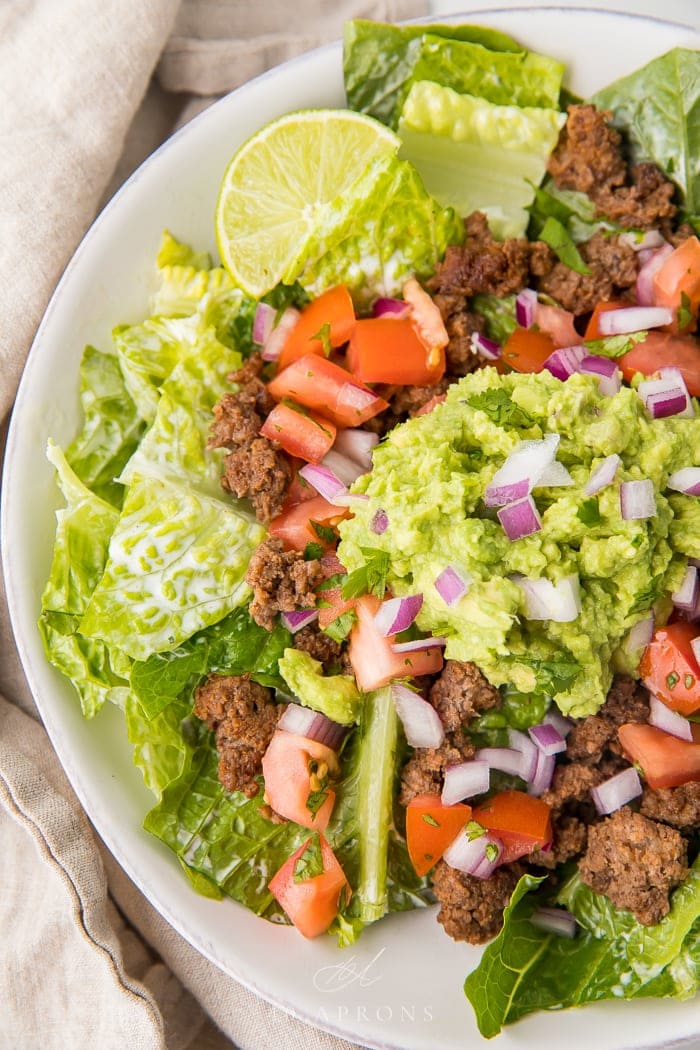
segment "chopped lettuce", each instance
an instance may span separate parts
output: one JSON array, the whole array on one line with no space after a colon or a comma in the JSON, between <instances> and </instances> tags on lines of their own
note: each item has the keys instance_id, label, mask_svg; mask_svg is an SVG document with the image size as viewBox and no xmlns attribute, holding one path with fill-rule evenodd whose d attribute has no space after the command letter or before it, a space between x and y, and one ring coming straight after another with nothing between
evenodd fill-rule
<instances>
[{"instance_id":1,"label":"chopped lettuce","mask_svg":"<svg viewBox=\"0 0 700 1050\"><path fill-rule=\"evenodd\" d=\"M517 107L510 105L496 105L478 97L461 94L427 80L412 85L401 112L399 131L403 143L401 155L417 167L430 194L444 206L452 207L461 217L479 209L487 214L492 231L500 238L524 236L530 218L527 209L533 200L534 190L544 176L548 158L556 143L566 116L555 109Z\"/></svg>"},{"instance_id":2,"label":"chopped lettuce","mask_svg":"<svg viewBox=\"0 0 700 1050\"><path fill-rule=\"evenodd\" d=\"M323 677L323 664L304 651L289 647L279 659L279 670L291 691L303 705L320 712L333 721L343 725L349 725L357 722L361 714L362 698L352 676L340 674Z\"/></svg>"}]
</instances>

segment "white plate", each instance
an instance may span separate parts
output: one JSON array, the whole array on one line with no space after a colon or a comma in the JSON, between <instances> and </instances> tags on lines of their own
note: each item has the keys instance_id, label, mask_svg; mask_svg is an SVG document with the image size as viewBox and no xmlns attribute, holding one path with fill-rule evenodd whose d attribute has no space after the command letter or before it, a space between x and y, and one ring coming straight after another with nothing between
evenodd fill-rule
<instances>
[{"instance_id":1,"label":"white plate","mask_svg":"<svg viewBox=\"0 0 700 1050\"><path fill-rule=\"evenodd\" d=\"M478 950L448 940L431 910L391 917L365 932L356 948L340 954L328 938L306 942L291 929L267 924L233 902L212 902L193 893L168 849L140 829L143 816L153 801L131 761L123 720L118 710L107 707L93 723L84 722L71 687L46 663L36 625L44 582L48 573L58 499L44 449L49 435L62 444L72 439L78 423L78 363L85 343L107 346L113 324L138 321L146 312L154 258L164 227L201 249L214 250L212 216L217 188L227 161L237 146L259 126L286 111L308 106L344 104L340 45L333 45L291 62L251 82L203 113L150 158L102 213L75 254L53 298L33 346L21 385L10 429L2 496L4 568L11 614L23 663L35 698L62 764L89 816L114 855L152 903L187 940L223 970L282 1008L323 1028L372 1047L455 1050L482 1042L462 990L462 980L478 959ZM568 85L583 96L675 45L700 46L698 33L680 26L608 12L523 8L470 14L470 20L504 29L532 48L561 58L569 65ZM700 1035L700 1002L607 1003L572 1013L543 1014L528 1018L499 1037L502 1046L534 1046L543 1038L573 1050L653 1046L691 1039Z\"/></svg>"}]
</instances>

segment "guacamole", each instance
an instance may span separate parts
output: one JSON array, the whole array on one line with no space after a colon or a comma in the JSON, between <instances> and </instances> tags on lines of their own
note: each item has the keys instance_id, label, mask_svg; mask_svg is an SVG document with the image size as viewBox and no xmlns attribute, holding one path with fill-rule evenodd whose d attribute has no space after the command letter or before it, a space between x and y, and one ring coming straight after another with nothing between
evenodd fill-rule
<instances>
[{"instance_id":1,"label":"guacamole","mask_svg":"<svg viewBox=\"0 0 700 1050\"><path fill-rule=\"evenodd\" d=\"M682 467L700 464L700 428L693 418L651 419L635 390L625 386L615 396L601 396L596 378L575 373L565 383L547 373L501 375L493 368L483 368L452 385L442 405L395 428L375 450L373 470L356 482L355 490L369 496L341 526L340 559L349 572L365 564L369 547L389 554L388 585L396 595L421 593L425 599L416 623L421 630L446 637L446 658L476 663L492 684L552 697L563 712L578 717L595 713L604 702L615 666L634 671L635 656L620 648L631 628L653 609L659 622L671 608L668 598L682 580L688 557L700 557L700 519L695 498L665 490L669 475ZM497 471L520 442L549 434L559 435L557 459L571 474L568 485L537 488L532 493L542 521L540 530L511 542L493 509L485 505L485 491ZM573 581L580 605L579 614L565 622L528 618L523 580ZM624 521L620 503L621 482L646 479L653 481L656 511L651 517ZM469 586L456 603L447 605L434 583L446 566L453 566ZM584 491L592 471L613 452L622 459L613 482L592 496ZM387 528L377 535L371 524L380 508L388 518Z\"/></svg>"}]
</instances>

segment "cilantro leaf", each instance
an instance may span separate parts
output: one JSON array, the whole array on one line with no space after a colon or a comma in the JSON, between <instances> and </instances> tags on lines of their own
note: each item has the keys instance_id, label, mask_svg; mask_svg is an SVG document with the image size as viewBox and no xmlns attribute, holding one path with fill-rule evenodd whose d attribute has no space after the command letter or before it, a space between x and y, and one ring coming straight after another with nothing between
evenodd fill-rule
<instances>
[{"instance_id":1,"label":"cilantro leaf","mask_svg":"<svg viewBox=\"0 0 700 1050\"><path fill-rule=\"evenodd\" d=\"M305 848L294 864L293 879L295 883L303 882L323 874L324 868L319 832L314 832L307 842Z\"/></svg>"},{"instance_id":2,"label":"cilantro leaf","mask_svg":"<svg viewBox=\"0 0 700 1050\"><path fill-rule=\"evenodd\" d=\"M466 403L471 407L482 411L497 425L503 427L517 427L528 429L535 425L535 419L524 409L512 400L507 391L501 388L489 389L471 396Z\"/></svg>"},{"instance_id":3,"label":"cilantro leaf","mask_svg":"<svg viewBox=\"0 0 700 1050\"><path fill-rule=\"evenodd\" d=\"M381 549L361 546L360 550L365 560L365 565L349 574L341 590L342 597L346 600L366 594L373 594L382 599L386 589L386 578L389 567L389 554Z\"/></svg>"},{"instance_id":4,"label":"cilantro leaf","mask_svg":"<svg viewBox=\"0 0 700 1050\"><path fill-rule=\"evenodd\" d=\"M583 501L576 512L577 516L582 523L588 526L594 526L600 524L601 518L598 500L595 498L590 498Z\"/></svg>"},{"instance_id":5,"label":"cilantro leaf","mask_svg":"<svg viewBox=\"0 0 700 1050\"><path fill-rule=\"evenodd\" d=\"M331 328L330 323L326 322L321 327L318 332L311 337L314 340L318 340L321 342L324 356L328 358L331 354L332 348L330 337Z\"/></svg>"}]
</instances>

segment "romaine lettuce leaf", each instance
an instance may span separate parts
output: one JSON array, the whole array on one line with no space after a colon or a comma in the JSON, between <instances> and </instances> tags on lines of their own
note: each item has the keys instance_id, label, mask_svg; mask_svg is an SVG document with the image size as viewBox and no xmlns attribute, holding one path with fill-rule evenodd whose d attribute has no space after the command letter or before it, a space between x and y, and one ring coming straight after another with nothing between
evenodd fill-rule
<instances>
[{"instance_id":1,"label":"romaine lettuce leaf","mask_svg":"<svg viewBox=\"0 0 700 1050\"><path fill-rule=\"evenodd\" d=\"M163 270L171 266L191 267L200 270L207 270L212 268L212 260L209 252L197 252L189 245L176 239L169 230L164 230L161 237L161 241L156 258L156 265L159 270Z\"/></svg>"}]
</instances>

